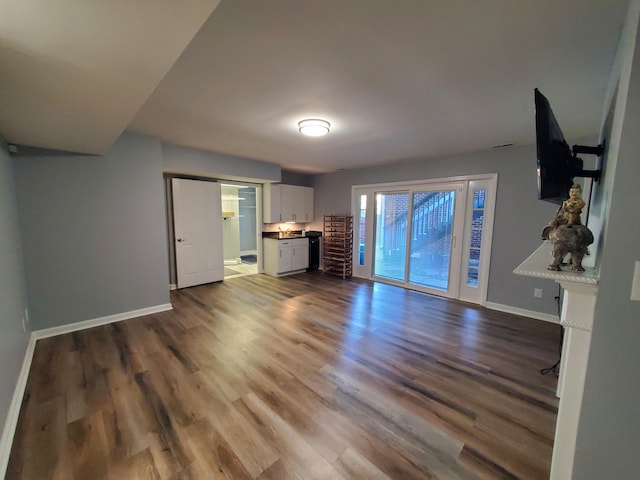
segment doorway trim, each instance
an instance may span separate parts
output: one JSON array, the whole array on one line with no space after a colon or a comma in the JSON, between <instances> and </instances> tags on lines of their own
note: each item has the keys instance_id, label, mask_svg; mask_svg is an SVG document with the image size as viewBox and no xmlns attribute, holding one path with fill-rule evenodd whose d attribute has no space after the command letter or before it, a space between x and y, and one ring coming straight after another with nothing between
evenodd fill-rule
<instances>
[{"instance_id":1,"label":"doorway trim","mask_svg":"<svg viewBox=\"0 0 640 480\"><path fill-rule=\"evenodd\" d=\"M257 260L256 265L256 273L259 274L264 272L262 257L263 255L262 233L263 219L263 211L262 204L263 200L262 195L262 184L258 184L251 182L236 181L221 179L219 181L222 187L227 186L232 186L250 188L254 189L256 198L255 201L255 213L256 249L252 251L252 254L256 255ZM240 254L242 257L242 250L240 250ZM226 277L230 275L225 275Z\"/></svg>"},{"instance_id":2,"label":"doorway trim","mask_svg":"<svg viewBox=\"0 0 640 480\"><path fill-rule=\"evenodd\" d=\"M251 186L256 188L256 210L257 234L259 237L257 244L258 257L257 268L257 274L264 273L262 258L263 258L263 250L261 234L263 225L263 184L261 179L252 179L244 181L225 177L212 176L193 174L176 170L164 169L163 174L164 203L166 218L166 229L168 248L168 254L170 281L168 287L170 291L177 289L176 278L176 266L174 242L175 240L172 198L171 178L178 178L223 183L233 185Z\"/></svg>"},{"instance_id":3,"label":"doorway trim","mask_svg":"<svg viewBox=\"0 0 640 480\"><path fill-rule=\"evenodd\" d=\"M249 181L243 181L231 180L224 178L218 178L218 181L223 184L250 187L256 188L256 230L257 262L258 274L264 273L262 258L263 258L263 253L262 236L261 236L263 224L263 183L256 183Z\"/></svg>"}]
</instances>

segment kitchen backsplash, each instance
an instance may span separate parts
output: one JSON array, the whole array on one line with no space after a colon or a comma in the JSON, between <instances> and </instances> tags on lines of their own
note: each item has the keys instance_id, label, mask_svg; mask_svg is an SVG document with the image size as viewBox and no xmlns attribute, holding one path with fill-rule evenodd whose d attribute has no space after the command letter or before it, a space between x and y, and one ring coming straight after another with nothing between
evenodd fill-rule
<instances>
[{"instance_id":1,"label":"kitchen backsplash","mask_svg":"<svg viewBox=\"0 0 640 480\"><path fill-rule=\"evenodd\" d=\"M263 232L294 231L300 231L305 230L305 223L271 223L269 224L263 224Z\"/></svg>"}]
</instances>

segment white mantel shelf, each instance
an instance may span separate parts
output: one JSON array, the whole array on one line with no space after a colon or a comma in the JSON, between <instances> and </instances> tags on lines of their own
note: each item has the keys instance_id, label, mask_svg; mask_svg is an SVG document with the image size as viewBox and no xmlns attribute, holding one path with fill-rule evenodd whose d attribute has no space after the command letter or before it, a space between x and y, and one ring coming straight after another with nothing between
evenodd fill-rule
<instances>
[{"instance_id":1,"label":"white mantel shelf","mask_svg":"<svg viewBox=\"0 0 640 480\"><path fill-rule=\"evenodd\" d=\"M514 270L513 274L554 280L562 286L565 291L561 317L561 324L565 329L557 394L560 399L558 410L550 476L551 480L562 480L574 478L572 474L578 426L594 317L595 304L598 290L599 276L595 269L585 267L586 272L576 272L568 270L558 271L549 270L548 266L552 261L552 242L546 241Z\"/></svg>"},{"instance_id":2,"label":"white mantel shelf","mask_svg":"<svg viewBox=\"0 0 640 480\"><path fill-rule=\"evenodd\" d=\"M525 260L513 271L514 274L533 277L550 279L562 284L570 282L578 284L597 285L600 277L594 268L586 267L584 272L577 272L568 270L568 267L562 267L566 270L560 271L549 270L548 267L552 262L552 241L545 241Z\"/></svg>"}]
</instances>

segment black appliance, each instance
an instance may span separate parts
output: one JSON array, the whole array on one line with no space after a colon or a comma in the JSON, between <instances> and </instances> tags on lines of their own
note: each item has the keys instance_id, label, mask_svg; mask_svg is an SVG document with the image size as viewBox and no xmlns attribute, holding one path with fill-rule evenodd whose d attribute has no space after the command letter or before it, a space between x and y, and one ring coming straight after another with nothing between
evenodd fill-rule
<instances>
[{"instance_id":1,"label":"black appliance","mask_svg":"<svg viewBox=\"0 0 640 480\"><path fill-rule=\"evenodd\" d=\"M322 236L322 232L318 231L305 231L305 236L309 238L309 266L307 271L316 271L319 269L320 255L320 237Z\"/></svg>"},{"instance_id":2,"label":"black appliance","mask_svg":"<svg viewBox=\"0 0 640 480\"><path fill-rule=\"evenodd\" d=\"M537 160L538 199L560 204L567 198L568 192L572 185L574 177L590 177L599 181L601 170L583 170L583 160L576 155L580 153L601 156L604 149L602 144L594 147L575 145L571 149L566 141L547 99L539 90L534 89L535 105Z\"/></svg>"}]
</instances>

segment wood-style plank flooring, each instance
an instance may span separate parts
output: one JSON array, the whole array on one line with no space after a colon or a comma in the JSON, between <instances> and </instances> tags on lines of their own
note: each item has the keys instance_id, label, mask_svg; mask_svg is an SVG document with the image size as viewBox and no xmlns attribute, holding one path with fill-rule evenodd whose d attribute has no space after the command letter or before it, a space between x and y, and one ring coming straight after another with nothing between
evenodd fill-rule
<instances>
[{"instance_id":1,"label":"wood-style plank flooring","mask_svg":"<svg viewBox=\"0 0 640 480\"><path fill-rule=\"evenodd\" d=\"M548 478L557 408L555 376L540 376L539 369L554 364L558 355L559 326L459 303L379 283L341 279L311 273L276 279L259 274L172 292L173 310L38 341L10 458L7 479L366 479L393 479Z\"/></svg>"}]
</instances>

